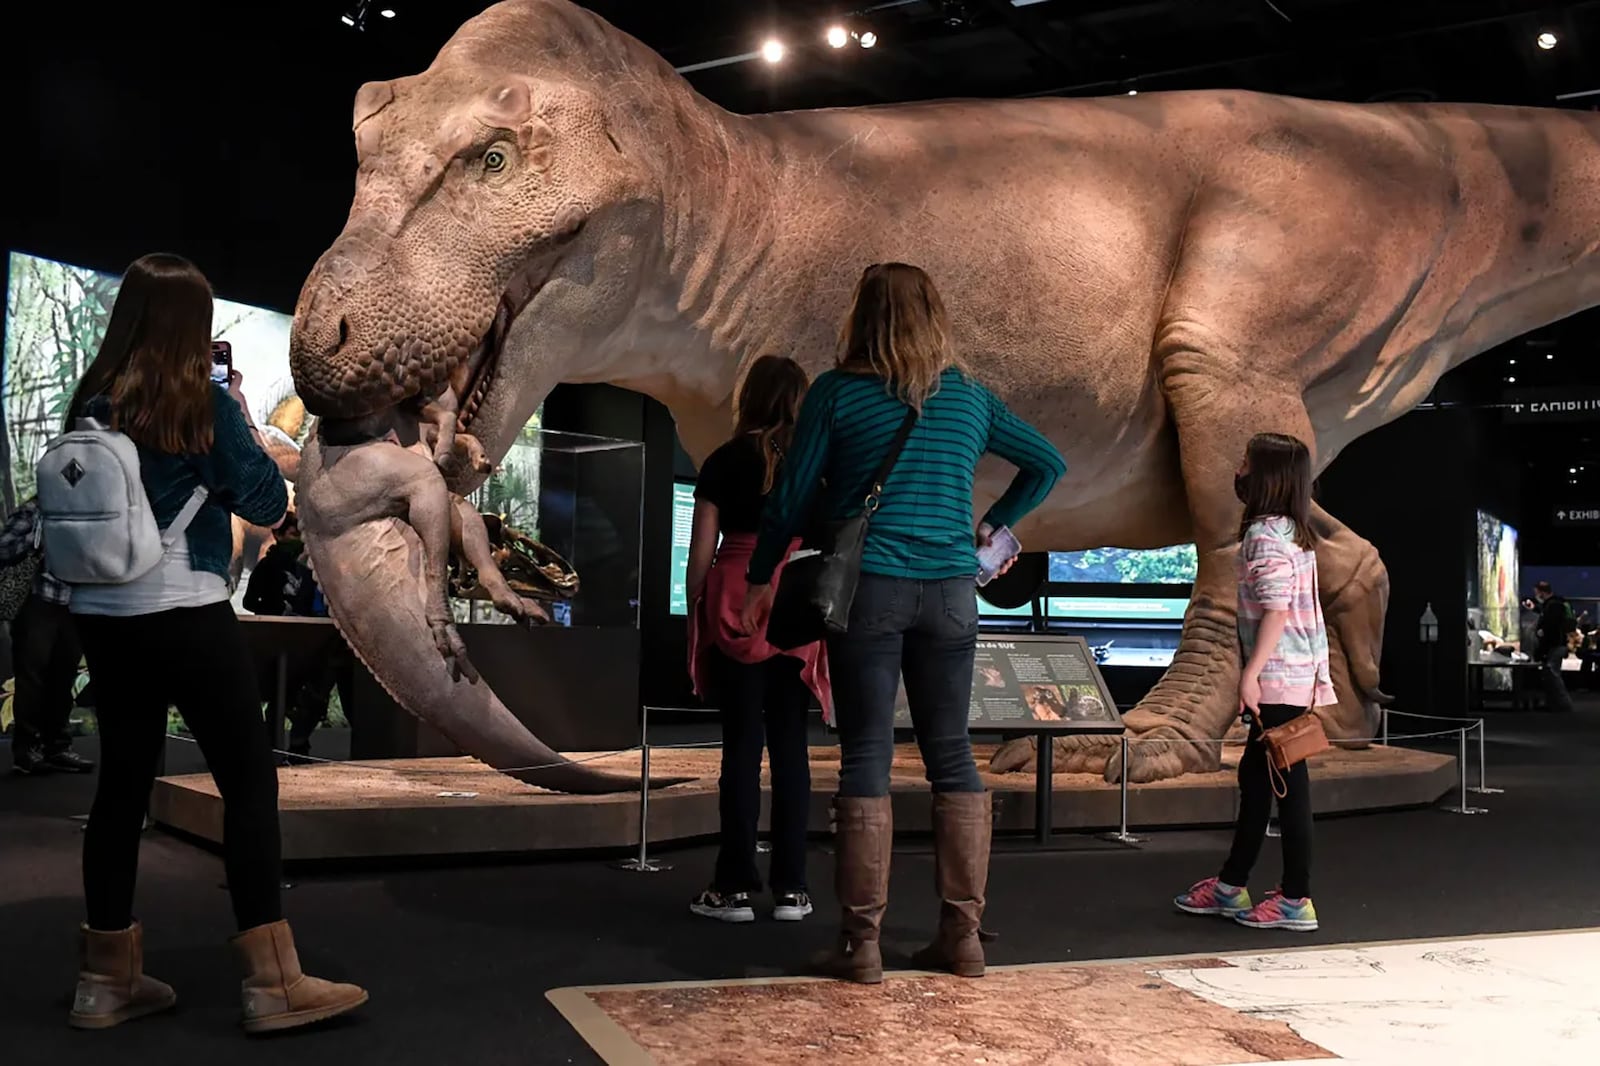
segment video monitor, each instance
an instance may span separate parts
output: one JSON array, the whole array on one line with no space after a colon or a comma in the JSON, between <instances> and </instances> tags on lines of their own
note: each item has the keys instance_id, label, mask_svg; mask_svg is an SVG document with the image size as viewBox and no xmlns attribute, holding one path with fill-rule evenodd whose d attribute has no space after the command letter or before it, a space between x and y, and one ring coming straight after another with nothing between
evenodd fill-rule
<instances>
[{"instance_id":1,"label":"video monitor","mask_svg":"<svg viewBox=\"0 0 1600 1066\"><path fill-rule=\"evenodd\" d=\"M121 280L118 276L15 251L9 255L4 354L0 383L9 459L0 488L7 510L34 494L34 467L48 441L60 432L62 418L79 379L99 349ZM257 423L298 443L303 439L307 420L295 394L288 358L291 315L218 298L214 301L213 338L229 342Z\"/></svg>"},{"instance_id":2,"label":"video monitor","mask_svg":"<svg viewBox=\"0 0 1600 1066\"><path fill-rule=\"evenodd\" d=\"M1075 552L1051 552L1049 558L1049 581L1068 583L1149 585L1153 584L1192 585L1197 575L1197 552L1193 543L1157 549L1101 548Z\"/></svg>"},{"instance_id":3,"label":"video monitor","mask_svg":"<svg viewBox=\"0 0 1600 1066\"><path fill-rule=\"evenodd\" d=\"M1479 511L1476 518L1475 556L1468 584L1468 605L1481 615L1481 622L1474 619L1479 628L1506 642L1520 639L1520 604L1518 531L1487 512Z\"/></svg>"},{"instance_id":4,"label":"video monitor","mask_svg":"<svg viewBox=\"0 0 1600 1066\"><path fill-rule=\"evenodd\" d=\"M669 570L669 588L668 595L669 613L673 615L687 615L686 572L693 521L694 499L694 482L679 478L673 484L671 552Z\"/></svg>"}]
</instances>

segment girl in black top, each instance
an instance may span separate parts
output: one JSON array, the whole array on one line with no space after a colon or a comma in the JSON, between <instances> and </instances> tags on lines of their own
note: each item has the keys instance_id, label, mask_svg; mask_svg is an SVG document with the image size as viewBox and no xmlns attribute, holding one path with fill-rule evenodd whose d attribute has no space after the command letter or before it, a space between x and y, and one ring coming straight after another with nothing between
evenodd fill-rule
<instances>
[{"instance_id":1,"label":"girl in black top","mask_svg":"<svg viewBox=\"0 0 1600 1066\"><path fill-rule=\"evenodd\" d=\"M770 754L772 798L772 861L770 878L777 920L799 921L812 911L805 878L805 849L810 787L806 716L813 694L829 708L825 661L820 644L783 653L766 642L764 629L749 635L739 627L747 567L767 494L771 489L808 383L804 371L793 360L768 356L752 364L738 397L735 436L706 459L700 471L686 579L690 601L690 668L696 691L719 707L723 738L720 784L721 844L713 881L691 904L692 913L729 922L749 922L755 917L749 896L763 887L755 860L763 739Z\"/></svg>"}]
</instances>

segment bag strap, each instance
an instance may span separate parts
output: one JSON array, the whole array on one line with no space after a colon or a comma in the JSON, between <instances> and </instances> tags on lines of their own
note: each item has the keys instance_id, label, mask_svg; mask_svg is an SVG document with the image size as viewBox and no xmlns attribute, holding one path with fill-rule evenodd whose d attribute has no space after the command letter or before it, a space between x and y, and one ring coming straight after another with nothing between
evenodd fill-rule
<instances>
[{"instance_id":1,"label":"bag strap","mask_svg":"<svg viewBox=\"0 0 1600 1066\"><path fill-rule=\"evenodd\" d=\"M884 485L897 462L919 417L919 412L914 408L909 408L886 454L873 474L865 504L866 514L875 512L882 494Z\"/></svg>"},{"instance_id":2,"label":"bag strap","mask_svg":"<svg viewBox=\"0 0 1600 1066\"><path fill-rule=\"evenodd\" d=\"M163 551L170 550L179 537L183 535L208 498L209 490L203 485L198 485L170 526L162 533L161 540Z\"/></svg>"}]
</instances>

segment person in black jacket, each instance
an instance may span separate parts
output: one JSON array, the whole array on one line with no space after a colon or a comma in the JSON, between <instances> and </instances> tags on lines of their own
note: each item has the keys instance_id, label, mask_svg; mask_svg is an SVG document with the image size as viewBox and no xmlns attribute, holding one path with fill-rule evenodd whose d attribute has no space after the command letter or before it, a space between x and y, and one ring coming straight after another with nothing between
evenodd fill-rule
<instances>
[{"instance_id":1,"label":"person in black jacket","mask_svg":"<svg viewBox=\"0 0 1600 1066\"><path fill-rule=\"evenodd\" d=\"M327 613L305 554L296 518L291 510L282 526L274 532L274 544L252 570L244 601L245 608L255 614L267 616L323 617ZM287 710L290 755L309 756L312 733L326 716L331 694L337 684L343 701L348 705L354 660L341 640L324 658L305 667L289 680L291 703Z\"/></svg>"},{"instance_id":2,"label":"person in black jacket","mask_svg":"<svg viewBox=\"0 0 1600 1066\"><path fill-rule=\"evenodd\" d=\"M311 605L314 595L314 583L310 569L304 558L304 549L294 512L290 510L281 527L273 532L274 544L252 570L244 599L244 608L254 614L268 616L306 616L311 614Z\"/></svg>"},{"instance_id":3,"label":"person in black jacket","mask_svg":"<svg viewBox=\"0 0 1600 1066\"><path fill-rule=\"evenodd\" d=\"M1553 592L1552 586L1546 580L1536 583L1533 601L1524 601L1524 608L1538 612L1537 643L1533 657L1544 664L1541 679L1545 693L1547 707L1551 710L1571 712L1574 708L1562 672L1562 665L1568 653L1568 636L1577 629L1574 617L1566 600Z\"/></svg>"}]
</instances>

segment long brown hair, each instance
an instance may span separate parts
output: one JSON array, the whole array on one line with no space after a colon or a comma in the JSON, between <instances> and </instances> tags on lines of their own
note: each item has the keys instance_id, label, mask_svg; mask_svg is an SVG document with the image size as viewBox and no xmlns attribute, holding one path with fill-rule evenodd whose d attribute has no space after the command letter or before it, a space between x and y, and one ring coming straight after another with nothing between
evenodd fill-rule
<instances>
[{"instance_id":1,"label":"long brown hair","mask_svg":"<svg viewBox=\"0 0 1600 1066\"><path fill-rule=\"evenodd\" d=\"M212 289L203 274L189 261L176 255L157 253L138 258L124 274L99 351L82 378L68 408L67 429L72 427L92 398L106 395L111 405L111 426L145 447L168 454L203 454L212 448L214 429L210 347L213 309Z\"/></svg>"},{"instance_id":2,"label":"long brown hair","mask_svg":"<svg viewBox=\"0 0 1600 1066\"><path fill-rule=\"evenodd\" d=\"M935 285L923 269L903 263L883 263L868 267L860 278L840 336L839 370L876 375L902 400L918 410L937 391L941 373L950 366L962 366L952 347L947 313Z\"/></svg>"},{"instance_id":3,"label":"long brown hair","mask_svg":"<svg viewBox=\"0 0 1600 1066\"><path fill-rule=\"evenodd\" d=\"M1246 472L1237 478L1236 492L1245 506L1241 529L1241 540L1252 522L1263 517L1280 516L1290 518L1295 526L1295 542L1301 549L1312 550L1317 540L1310 524L1312 493L1312 475L1310 451L1306 444L1294 437L1275 433L1264 433L1255 435L1248 443L1246 454Z\"/></svg>"},{"instance_id":4,"label":"long brown hair","mask_svg":"<svg viewBox=\"0 0 1600 1066\"><path fill-rule=\"evenodd\" d=\"M764 462L762 494L771 492L782 455L789 445L802 400L810 384L804 369L791 358L768 355L759 358L749 368L737 397L735 408L735 438L753 434Z\"/></svg>"}]
</instances>

